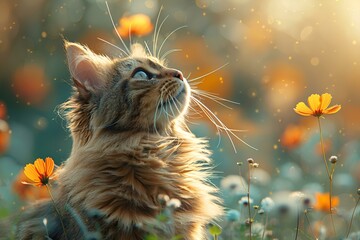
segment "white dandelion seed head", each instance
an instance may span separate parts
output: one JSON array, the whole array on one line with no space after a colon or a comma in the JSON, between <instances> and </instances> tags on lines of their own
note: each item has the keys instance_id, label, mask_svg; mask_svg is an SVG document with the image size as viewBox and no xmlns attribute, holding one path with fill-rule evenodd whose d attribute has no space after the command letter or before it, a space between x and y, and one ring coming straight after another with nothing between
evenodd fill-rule
<instances>
[{"instance_id":1,"label":"white dandelion seed head","mask_svg":"<svg viewBox=\"0 0 360 240\"><path fill-rule=\"evenodd\" d=\"M245 194L247 191L247 184L245 180L241 176L235 175L229 175L221 180L220 185L221 189L222 189L232 194Z\"/></svg>"},{"instance_id":2,"label":"white dandelion seed head","mask_svg":"<svg viewBox=\"0 0 360 240\"><path fill-rule=\"evenodd\" d=\"M305 195L304 193L299 191L294 191L296 192L291 192L289 196L290 198L296 201L298 201L302 200L305 196Z\"/></svg>"},{"instance_id":3,"label":"white dandelion seed head","mask_svg":"<svg viewBox=\"0 0 360 240\"><path fill-rule=\"evenodd\" d=\"M261 204L261 209L265 211L264 212L268 213L273 209L275 204L273 200L269 197L265 197L267 198L262 199Z\"/></svg>"},{"instance_id":4,"label":"white dandelion seed head","mask_svg":"<svg viewBox=\"0 0 360 240\"><path fill-rule=\"evenodd\" d=\"M298 181L301 180L302 176L302 171L300 167L297 164L293 163L288 163L290 162L283 164L280 168L280 176L287 179L294 181Z\"/></svg>"},{"instance_id":5,"label":"white dandelion seed head","mask_svg":"<svg viewBox=\"0 0 360 240\"><path fill-rule=\"evenodd\" d=\"M252 174L252 178L251 182L259 185L264 186L268 185L271 181L271 177L270 177L269 173L264 170L260 168L256 168L258 169L253 169Z\"/></svg>"},{"instance_id":6,"label":"white dandelion seed head","mask_svg":"<svg viewBox=\"0 0 360 240\"><path fill-rule=\"evenodd\" d=\"M297 213L299 209L299 201L295 200L297 195L287 191L283 191L275 193L271 196L275 204L274 207L273 211L278 214L282 216L287 216L291 217L296 216Z\"/></svg>"},{"instance_id":7,"label":"white dandelion seed head","mask_svg":"<svg viewBox=\"0 0 360 240\"><path fill-rule=\"evenodd\" d=\"M319 230L319 239L326 239L327 235L327 231L326 227L322 225Z\"/></svg>"},{"instance_id":8,"label":"white dandelion seed head","mask_svg":"<svg viewBox=\"0 0 360 240\"><path fill-rule=\"evenodd\" d=\"M303 186L302 191L307 194L312 195L316 193L317 192L324 192L324 187L320 184L316 182L313 182L309 183Z\"/></svg>"},{"instance_id":9,"label":"white dandelion seed head","mask_svg":"<svg viewBox=\"0 0 360 240\"><path fill-rule=\"evenodd\" d=\"M263 224L258 222L256 222L252 224L252 235L255 235L262 236L262 234L265 229Z\"/></svg>"},{"instance_id":10,"label":"white dandelion seed head","mask_svg":"<svg viewBox=\"0 0 360 240\"><path fill-rule=\"evenodd\" d=\"M238 203L243 206L248 206L250 203L250 206L253 202L253 199L251 198L247 199L249 198L246 196L245 196L241 198Z\"/></svg>"}]
</instances>

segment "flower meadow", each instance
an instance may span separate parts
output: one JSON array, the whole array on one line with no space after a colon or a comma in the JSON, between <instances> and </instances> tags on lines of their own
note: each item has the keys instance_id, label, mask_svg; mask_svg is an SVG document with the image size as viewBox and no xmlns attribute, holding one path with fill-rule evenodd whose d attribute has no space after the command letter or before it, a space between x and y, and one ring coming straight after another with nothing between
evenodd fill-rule
<instances>
[{"instance_id":1,"label":"flower meadow","mask_svg":"<svg viewBox=\"0 0 360 240\"><path fill-rule=\"evenodd\" d=\"M207 225L208 239L234 240L239 239L360 239L360 97L358 93L360 74L360 23L358 15L360 4L357 0L317 0L295 1L274 0L174 1L148 0L108 1L117 34L113 27L104 1L79 0L37 1L3 0L0 5L0 239L15 239L16 218L27 205L42 199L52 199L52 193L57 183L56 171L70 154L72 141L63 118L58 112L58 106L68 98L72 90L70 76L66 66L63 39L79 42L88 46L97 53L113 56L118 56L112 45L121 46L117 33L122 37L125 43L151 41L159 11L161 27L159 46L167 57L169 66L180 69L187 76L201 80L198 89L218 95L214 100L203 99L204 103L239 139L218 128L205 116L197 111L189 111L189 127L195 135L208 139L213 161L213 177L209 180L218 187L225 215ZM153 226L145 226L150 231L145 240L158 240L163 239L151 230L158 224L173 227L172 213L181 206L181 201L161 194L162 210ZM64 206L82 228L86 239L101 239L100 232L86 230L80 216L69 206ZM88 213L95 219L103 214L94 209ZM172 240L182 239L186 236L173 236ZM50 223L43 218L44 229ZM61 220L59 211L55 209Z\"/></svg>"}]
</instances>

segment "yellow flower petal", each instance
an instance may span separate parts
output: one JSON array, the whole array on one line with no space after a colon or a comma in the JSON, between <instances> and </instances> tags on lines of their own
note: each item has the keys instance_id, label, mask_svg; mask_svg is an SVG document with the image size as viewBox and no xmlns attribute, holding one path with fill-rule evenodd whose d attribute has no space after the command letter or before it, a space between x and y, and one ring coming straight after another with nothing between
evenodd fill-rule
<instances>
[{"instance_id":1,"label":"yellow flower petal","mask_svg":"<svg viewBox=\"0 0 360 240\"><path fill-rule=\"evenodd\" d=\"M44 160L40 158L38 158L34 163L35 166L39 174L43 174L44 176L46 168Z\"/></svg>"},{"instance_id":2,"label":"yellow flower petal","mask_svg":"<svg viewBox=\"0 0 360 240\"><path fill-rule=\"evenodd\" d=\"M304 102L299 102L301 103L298 103L294 109L294 111L300 115L305 116L311 116L313 112Z\"/></svg>"},{"instance_id":3,"label":"yellow flower petal","mask_svg":"<svg viewBox=\"0 0 360 240\"><path fill-rule=\"evenodd\" d=\"M341 105L335 105L329 108L324 110L323 113L326 114L332 114L336 113L341 109Z\"/></svg>"},{"instance_id":4,"label":"yellow flower petal","mask_svg":"<svg viewBox=\"0 0 360 240\"><path fill-rule=\"evenodd\" d=\"M52 175L54 167L54 162L52 158L48 157L45 159L46 171L46 176L50 177Z\"/></svg>"},{"instance_id":5,"label":"yellow flower petal","mask_svg":"<svg viewBox=\"0 0 360 240\"><path fill-rule=\"evenodd\" d=\"M314 112L318 110L319 110L320 106L320 95L316 94L312 94L312 95L308 97L308 101L310 109Z\"/></svg>"},{"instance_id":6,"label":"yellow flower petal","mask_svg":"<svg viewBox=\"0 0 360 240\"><path fill-rule=\"evenodd\" d=\"M24 169L24 172L25 174L31 181L36 182L40 182L39 176L35 167L33 164L27 164Z\"/></svg>"},{"instance_id":7,"label":"yellow flower petal","mask_svg":"<svg viewBox=\"0 0 360 240\"><path fill-rule=\"evenodd\" d=\"M329 105L331 101L332 97L331 94L327 93L325 93L321 95L320 100L321 103L320 110L324 111Z\"/></svg>"}]
</instances>

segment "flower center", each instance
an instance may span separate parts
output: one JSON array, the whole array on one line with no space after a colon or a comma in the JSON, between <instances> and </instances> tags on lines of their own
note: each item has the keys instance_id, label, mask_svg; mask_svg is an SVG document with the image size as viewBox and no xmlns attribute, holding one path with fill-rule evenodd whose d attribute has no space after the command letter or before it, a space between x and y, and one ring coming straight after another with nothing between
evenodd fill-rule
<instances>
[{"instance_id":1,"label":"flower center","mask_svg":"<svg viewBox=\"0 0 360 240\"><path fill-rule=\"evenodd\" d=\"M312 115L316 117L320 117L323 113L321 109L317 110L315 110Z\"/></svg>"},{"instance_id":2,"label":"flower center","mask_svg":"<svg viewBox=\"0 0 360 240\"><path fill-rule=\"evenodd\" d=\"M49 177L45 175L41 174L40 179L40 180L43 185L47 185L49 182Z\"/></svg>"}]
</instances>

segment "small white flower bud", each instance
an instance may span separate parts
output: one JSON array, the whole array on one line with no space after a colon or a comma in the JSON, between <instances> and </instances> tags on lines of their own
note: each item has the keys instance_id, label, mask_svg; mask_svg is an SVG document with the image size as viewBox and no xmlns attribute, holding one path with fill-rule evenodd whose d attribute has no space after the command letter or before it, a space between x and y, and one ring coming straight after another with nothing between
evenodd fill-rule
<instances>
[{"instance_id":1,"label":"small white flower bud","mask_svg":"<svg viewBox=\"0 0 360 240\"><path fill-rule=\"evenodd\" d=\"M331 156L329 159L329 161L333 164L335 164L336 163L338 159L337 156Z\"/></svg>"},{"instance_id":2,"label":"small white flower bud","mask_svg":"<svg viewBox=\"0 0 360 240\"><path fill-rule=\"evenodd\" d=\"M249 164L253 164L254 162L255 161L251 158L248 158L247 161Z\"/></svg>"},{"instance_id":3,"label":"small white flower bud","mask_svg":"<svg viewBox=\"0 0 360 240\"><path fill-rule=\"evenodd\" d=\"M257 168L259 167L259 164L258 163L254 163L253 162L252 167Z\"/></svg>"},{"instance_id":4,"label":"small white flower bud","mask_svg":"<svg viewBox=\"0 0 360 240\"><path fill-rule=\"evenodd\" d=\"M171 198L167 203L167 206L173 209L176 209L180 207L181 206L181 202L180 200L175 198Z\"/></svg>"},{"instance_id":5,"label":"small white flower bud","mask_svg":"<svg viewBox=\"0 0 360 240\"><path fill-rule=\"evenodd\" d=\"M44 226L47 226L48 221L47 218L43 218L43 222Z\"/></svg>"}]
</instances>

